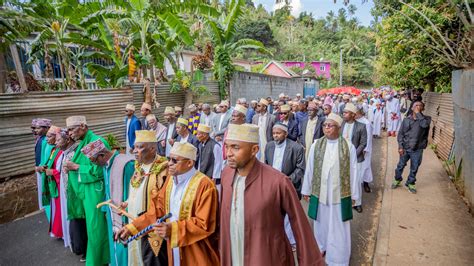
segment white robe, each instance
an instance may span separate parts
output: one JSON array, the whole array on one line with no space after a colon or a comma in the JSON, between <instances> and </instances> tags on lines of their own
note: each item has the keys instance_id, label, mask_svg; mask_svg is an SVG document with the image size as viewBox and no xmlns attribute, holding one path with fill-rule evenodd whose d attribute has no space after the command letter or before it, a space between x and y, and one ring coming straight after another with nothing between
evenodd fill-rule
<instances>
[{"instance_id":1,"label":"white robe","mask_svg":"<svg viewBox=\"0 0 474 266\"><path fill-rule=\"evenodd\" d=\"M399 124L401 118L400 109L400 104L398 99L395 98L391 100L386 102L387 120L387 128L389 132L394 132L392 131L398 132ZM396 115L396 119L392 119L392 115Z\"/></svg>"},{"instance_id":2,"label":"white robe","mask_svg":"<svg viewBox=\"0 0 474 266\"><path fill-rule=\"evenodd\" d=\"M371 120L370 121L372 124L373 131L372 134L378 136L380 136L383 123L384 123L384 113L382 108L380 109L375 109L371 112L373 112L373 116L371 116Z\"/></svg>"},{"instance_id":3,"label":"white robe","mask_svg":"<svg viewBox=\"0 0 474 266\"><path fill-rule=\"evenodd\" d=\"M147 200L143 196L147 188L147 183L148 176L145 176L141 182L138 188L134 188L131 184L129 190L129 196L127 200L128 205L127 210L132 216L137 217L145 210L143 201ZM141 246L141 241L133 241L128 244L128 265L143 265ZM142 169L144 170L145 174L148 174L151 168L152 163L147 165L142 165Z\"/></svg>"},{"instance_id":4,"label":"white robe","mask_svg":"<svg viewBox=\"0 0 474 266\"><path fill-rule=\"evenodd\" d=\"M327 186L321 186L320 196L322 196L324 187L326 188L325 195L327 195L325 200L321 200L319 204L317 218L314 222L314 234L321 252L326 251L325 261L329 265L349 265L351 250L351 244L350 221L343 222L341 215L341 203L334 200L334 194L339 193L340 189L338 180L332 180L335 178L339 179L339 175L334 175L329 171L327 176L320 177L327 179ZM302 195L310 196L312 192L312 186L314 167L314 156L315 142L311 147L302 186ZM348 141L350 152L350 174L352 199L356 201L358 196L353 189L353 185L357 180L357 159L355 147ZM328 164L334 163L335 164L339 163L338 154L338 140L328 140L324 160L331 160ZM339 187L334 187L335 182ZM326 171L323 168L323 173Z\"/></svg>"},{"instance_id":5,"label":"white robe","mask_svg":"<svg viewBox=\"0 0 474 266\"><path fill-rule=\"evenodd\" d=\"M363 117L359 119L357 119L357 121L365 124L366 125L367 135L367 145L365 149L365 153L363 165L364 166L360 174L360 175L362 179L360 180L364 182L371 183L373 180L373 176L371 166L372 142L373 144L372 127L372 126L370 122L367 118Z\"/></svg>"}]
</instances>

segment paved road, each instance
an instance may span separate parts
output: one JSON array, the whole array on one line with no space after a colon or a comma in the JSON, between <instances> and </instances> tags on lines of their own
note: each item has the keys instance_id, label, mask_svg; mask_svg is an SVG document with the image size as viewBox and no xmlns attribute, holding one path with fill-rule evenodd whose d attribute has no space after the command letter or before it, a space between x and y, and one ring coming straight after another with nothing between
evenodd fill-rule
<instances>
[{"instance_id":1,"label":"paved road","mask_svg":"<svg viewBox=\"0 0 474 266\"><path fill-rule=\"evenodd\" d=\"M48 231L48 225L44 213L38 213L11 223L0 225L0 238L4 243L0 244L0 265L82 265L79 261L80 258L72 253L69 249L63 247L63 241L50 238L46 232ZM382 190L381 186L386 167L386 154L387 144L386 139L375 139L373 148L372 165L374 177L374 184L372 193L363 195L363 203L364 211L360 214L354 211L354 218L351 224L352 242L352 250L351 265L367 265L372 263L375 246L375 238L381 204ZM303 203L305 210L307 210L307 205Z\"/></svg>"},{"instance_id":2,"label":"paved road","mask_svg":"<svg viewBox=\"0 0 474 266\"><path fill-rule=\"evenodd\" d=\"M0 243L0 265L85 265L79 262L80 257L73 254L69 249L64 247L64 241L53 239L47 234L49 225L43 212L9 223L0 225L0 239L3 243Z\"/></svg>"},{"instance_id":3,"label":"paved road","mask_svg":"<svg viewBox=\"0 0 474 266\"><path fill-rule=\"evenodd\" d=\"M383 187L386 169L387 141L385 136L381 139L374 139L373 142L372 169L374 177L374 182L372 186L372 193L367 193L363 192L363 212L359 214L355 211L353 212L354 217L351 223L351 239L352 237L351 265L372 265L373 257L375 251L375 247L377 231L381 207Z\"/></svg>"}]
</instances>

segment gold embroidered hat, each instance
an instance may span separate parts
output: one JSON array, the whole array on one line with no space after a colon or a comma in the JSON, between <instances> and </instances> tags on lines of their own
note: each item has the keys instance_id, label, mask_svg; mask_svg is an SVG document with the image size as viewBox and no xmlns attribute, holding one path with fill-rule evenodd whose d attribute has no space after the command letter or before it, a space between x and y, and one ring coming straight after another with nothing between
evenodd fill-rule
<instances>
[{"instance_id":1,"label":"gold embroidered hat","mask_svg":"<svg viewBox=\"0 0 474 266\"><path fill-rule=\"evenodd\" d=\"M174 108L169 106L165 108L164 114L170 114L175 115L176 113Z\"/></svg>"},{"instance_id":2,"label":"gold embroidered hat","mask_svg":"<svg viewBox=\"0 0 474 266\"><path fill-rule=\"evenodd\" d=\"M187 120L184 118L180 117L179 119L178 117L177 123L179 123L186 126L188 125L188 120Z\"/></svg>"},{"instance_id":3,"label":"gold embroidered hat","mask_svg":"<svg viewBox=\"0 0 474 266\"><path fill-rule=\"evenodd\" d=\"M206 133L210 133L211 132L211 128L208 126L204 124L199 124L197 130L198 131Z\"/></svg>"},{"instance_id":4,"label":"gold embroidered hat","mask_svg":"<svg viewBox=\"0 0 474 266\"><path fill-rule=\"evenodd\" d=\"M189 143L185 143L175 142L172 148L171 149L170 154L183 157L191 160L196 161L197 153L197 148L193 145Z\"/></svg>"},{"instance_id":5,"label":"gold embroidered hat","mask_svg":"<svg viewBox=\"0 0 474 266\"><path fill-rule=\"evenodd\" d=\"M157 141L156 135L155 131L143 130L137 130L136 132L135 130L136 137L135 142L144 143L156 143Z\"/></svg>"},{"instance_id":6,"label":"gold embroidered hat","mask_svg":"<svg viewBox=\"0 0 474 266\"><path fill-rule=\"evenodd\" d=\"M334 113L330 113L326 119L327 120L331 120L337 123L339 127L342 125L343 119L338 115Z\"/></svg>"},{"instance_id":7,"label":"gold embroidered hat","mask_svg":"<svg viewBox=\"0 0 474 266\"><path fill-rule=\"evenodd\" d=\"M174 108L175 112L182 111L182 108L178 106L175 106Z\"/></svg>"},{"instance_id":8,"label":"gold embroidered hat","mask_svg":"<svg viewBox=\"0 0 474 266\"><path fill-rule=\"evenodd\" d=\"M84 155L90 159L97 157L98 154L102 151L106 149L105 144L101 141L103 140L99 139L95 141L88 144L81 149L81 151Z\"/></svg>"},{"instance_id":9,"label":"gold embroidered hat","mask_svg":"<svg viewBox=\"0 0 474 266\"><path fill-rule=\"evenodd\" d=\"M80 126L82 124L87 125L86 117L84 116L71 116L66 119L66 125L67 127Z\"/></svg>"},{"instance_id":10,"label":"gold embroidered hat","mask_svg":"<svg viewBox=\"0 0 474 266\"><path fill-rule=\"evenodd\" d=\"M136 109L134 105L132 104L127 104L125 108L127 110L135 111Z\"/></svg>"},{"instance_id":11,"label":"gold embroidered hat","mask_svg":"<svg viewBox=\"0 0 474 266\"><path fill-rule=\"evenodd\" d=\"M231 140L246 142L253 143L259 143L259 128L257 125L249 124L235 125L237 124L230 124L228 127L228 131L226 139Z\"/></svg>"},{"instance_id":12,"label":"gold embroidered hat","mask_svg":"<svg viewBox=\"0 0 474 266\"><path fill-rule=\"evenodd\" d=\"M276 123L273 127L274 130L275 128L280 129L286 132L288 132L288 126L284 124L280 123Z\"/></svg>"},{"instance_id":13,"label":"gold embroidered hat","mask_svg":"<svg viewBox=\"0 0 474 266\"><path fill-rule=\"evenodd\" d=\"M290 106L285 104L286 105L283 105L280 107L280 111L283 112L288 112L292 109L291 108Z\"/></svg>"},{"instance_id":14,"label":"gold embroidered hat","mask_svg":"<svg viewBox=\"0 0 474 266\"><path fill-rule=\"evenodd\" d=\"M241 113L245 115L247 114L247 108L245 106L238 104L236 104L235 108L234 106L234 111L240 112Z\"/></svg>"},{"instance_id":15,"label":"gold embroidered hat","mask_svg":"<svg viewBox=\"0 0 474 266\"><path fill-rule=\"evenodd\" d=\"M262 98L261 98L259 102L259 104L264 104L262 105L268 106L269 104L269 103L266 99Z\"/></svg>"}]
</instances>

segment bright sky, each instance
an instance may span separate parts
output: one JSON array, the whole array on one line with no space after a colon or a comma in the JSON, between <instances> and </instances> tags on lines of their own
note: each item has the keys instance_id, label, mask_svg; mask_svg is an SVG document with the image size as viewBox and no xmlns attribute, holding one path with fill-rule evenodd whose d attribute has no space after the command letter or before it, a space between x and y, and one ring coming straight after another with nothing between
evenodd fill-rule
<instances>
[{"instance_id":1,"label":"bright sky","mask_svg":"<svg viewBox=\"0 0 474 266\"><path fill-rule=\"evenodd\" d=\"M298 16L300 12L304 11L308 12L312 12L315 18L324 18L328 12L332 10L337 16L337 10L345 7L342 0L337 0L335 5L334 0L292 0L292 4L291 4L293 8L292 12L294 16ZM368 0L363 3L362 4L363 0L352 0L349 2L357 7L355 15L361 23L362 25L369 26L374 17L370 14L370 10L374 5L372 0ZM274 6L275 0L253 0L253 1L257 7L260 3L269 11L274 11Z\"/></svg>"}]
</instances>

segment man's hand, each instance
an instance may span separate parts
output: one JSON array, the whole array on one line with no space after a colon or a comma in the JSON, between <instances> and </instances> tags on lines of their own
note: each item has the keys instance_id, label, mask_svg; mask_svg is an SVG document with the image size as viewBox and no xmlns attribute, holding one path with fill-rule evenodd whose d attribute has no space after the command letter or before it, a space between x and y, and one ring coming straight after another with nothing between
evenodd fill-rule
<instances>
[{"instance_id":1,"label":"man's hand","mask_svg":"<svg viewBox=\"0 0 474 266\"><path fill-rule=\"evenodd\" d=\"M310 197L307 195L303 195L303 199L307 202L309 202Z\"/></svg>"},{"instance_id":2,"label":"man's hand","mask_svg":"<svg viewBox=\"0 0 474 266\"><path fill-rule=\"evenodd\" d=\"M162 147L166 147L166 141L164 140L163 139L160 143L160 144Z\"/></svg>"},{"instance_id":3,"label":"man's hand","mask_svg":"<svg viewBox=\"0 0 474 266\"><path fill-rule=\"evenodd\" d=\"M175 140L170 138L168 141L171 146L173 146L175 141L173 141Z\"/></svg>"},{"instance_id":4,"label":"man's hand","mask_svg":"<svg viewBox=\"0 0 474 266\"><path fill-rule=\"evenodd\" d=\"M121 202L120 204L120 208L124 210L128 207L128 203L126 202Z\"/></svg>"},{"instance_id":5,"label":"man's hand","mask_svg":"<svg viewBox=\"0 0 474 266\"><path fill-rule=\"evenodd\" d=\"M398 151L400 156L403 156L404 154L404 149L399 149Z\"/></svg>"},{"instance_id":6,"label":"man's hand","mask_svg":"<svg viewBox=\"0 0 474 266\"><path fill-rule=\"evenodd\" d=\"M66 171L77 171L79 169L79 165L74 163L70 161L66 161L64 165L65 166L63 166Z\"/></svg>"},{"instance_id":7,"label":"man's hand","mask_svg":"<svg viewBox=\"0 0 474 266\"><path fill-rule=\"evenodd\" d=\"M131 232L124 226L119 231L115 233L114 238L115 241L118 241L119 238L125 240L130 236L131 236Z\"/></svg>"},{"instance_id":8,"label":"man's hand","mask_svg":"<svg viewBox=\"0 0 474 266\"><path fill-rule=\"evenodd\" d=\"M159 223L161 224L155 225L153 226L155 233L159 235L160 237L165 239L169 239L171 235L171 224L169 223Z\"/></svg>"},{"instance_id":9,"label":"man's hand","mask_svg":"<svg viewBox=\"0 0 474 266\"><path fill-rule=\"evenodd\" d=\"M44 166L37 166L36 168L35 166L35 171L39 173L40 173L44 172L45 168Z\"/></svg>"},{"instance_id":10,"label":"man's hand","mask_svg":"<svg viewBox=\"0 0 474 266\"><path fill-rule=\"evenodd\" d=\"M46 169L45 172L47 176L52 176L53 174L53 170L51 169Z\"/></svg>"}]
</instances>

